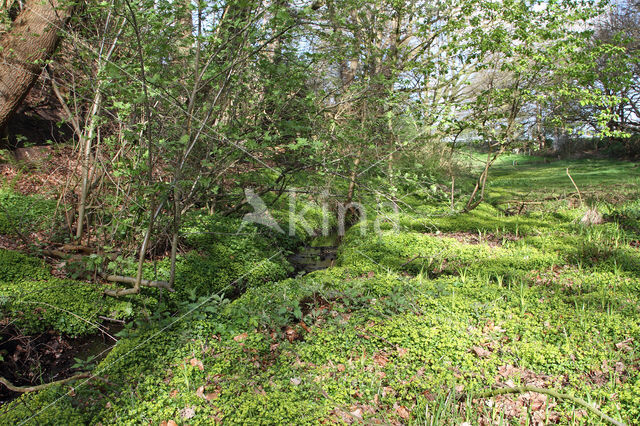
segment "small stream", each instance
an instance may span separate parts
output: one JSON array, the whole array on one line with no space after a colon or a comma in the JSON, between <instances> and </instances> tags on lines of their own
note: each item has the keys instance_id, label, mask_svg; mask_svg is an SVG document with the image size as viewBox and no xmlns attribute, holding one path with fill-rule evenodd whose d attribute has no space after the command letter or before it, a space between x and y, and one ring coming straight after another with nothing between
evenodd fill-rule
<instances>
[{"instance_id":1,"label":"small stream","mask_svg":"<svg viewBox=\"0 0 640 426\"><path fill-rule=\"evenodd\" d=\"M335 265L340 239L337 233L318 237L312 240L311 244L301 247L298 252L288 257L288 259L295 268L295 274L304 274L320 270L329 268Z\"/></svg>"}]
</instances>

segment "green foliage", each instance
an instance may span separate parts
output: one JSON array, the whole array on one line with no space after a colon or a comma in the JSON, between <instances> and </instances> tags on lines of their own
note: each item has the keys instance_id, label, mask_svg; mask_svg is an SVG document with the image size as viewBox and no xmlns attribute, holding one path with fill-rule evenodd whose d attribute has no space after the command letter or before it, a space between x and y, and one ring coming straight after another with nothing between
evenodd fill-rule
<instances>
[{"instance_id":1,"label":"green foliage","mask_svg":"<svg viewBox=\"0 0 640 426\"><path fill-rule=\"evenodd\" d=\"M41 260L18 252L0 249L0 311L25 333L37 333L51 330L70 336L78 336L97 332L97 325L102 322L97 316L103 315L115 318L130 318L134 312L130 302L104 298L102 286L56 278L51 275Z\"/></svg>"},{"instance_id":2,"label":"green foliage","mask_svg":"<svg viewBox=\"0 0 640 426\"><path fill-rule=\"evenodd\" d=\"M177 257L175 292L167 296L173 301L182 302L202 296L240 294L247 288L260 285L266 282L282 280L293 271L286 258L288 251L280 242L286 238L269 229L238 219L194 213L186 218L181 231L187 244L192 250ZM146 263L142 278L153 280L168 280L170 276L170 259L166 258L161 260ZM137 265L114 262L109 266L112 272L131 276L135 276ZM287 239L290 248L293 243Z\"/></svg>"},{"instance_id":3,"label":"green foliage","mask_svg":"<svg viewBox=\"0 0 640 426\"><path fill-rule=\"evenodd\" d=\"M44 280L51 278L51 274L46 267L44 261L38 259L15 251L0 249L0 281L5 282L33 281Z\"/></svg>"},{"instance_id":4,"label":"green foliage","mask_svg":"<svg viewBox=\"0 0 640 426\"><path fill-rule=\"evenodd\" d=\"M0 234L11 235L16 235L17 229L24 234L34 231L46 229L50 229L55 219L53 215L56 209L56 201L45 199L39 196L27 196L20 194L9 188L3 186L0 190Z\"/></svg>"},{"instance_id":5,"label":"green foliage","mask_svg":"<svg viewBox=\"0 0 640 426\"><path fill-rule=\"evenodd\" d=\"M576 223L583 211L569 207L564 193L575 190L564 173L569 164L589 203L610 201L598 191L623 181L633 188L639 176L632 166L597 161L548 165L527 159L519 170L500 158L486 189L488 202L467 214L454 214L471 182L465 175L452 195L438 181L457 175L460 168L447 142L466 132L501 151L519 143L530 111L574 102L603 110L595 121L606 122L620 100L578 80L592 61L582 29L599 10L573 1L476 1L421 3L341 0L303 9L279 2L202 2L194 13L181 2L143 0L87 5L79 32L104 53L115 39L111 61L96 61L82 45L74 61L74 99L101 99L97 116L79 117L79 122L94 123L101 137L100 158L114 159L103 180L98 166L94 197L103 202L91 208L92 224L106 224L97 234L119 242L140 233L157 208L156 229L170 229L172 214L185 210L179 234L187 249L177 259L175 294L144 288L144 296L161 294L134 317L132 301L104 298L101 286L50 277L40 261L9 252L0 252L0 310L26 332L55 331L73 336L94 332L99 315L132 319L115 348L92 372L109 380L78 385L71 395L65 387L54 387L11 403L0 422L13 424L45 408L37 423L137 424L170 421L193 424L350 422L355 416L374 423L499 423L494 404L446 406L454 394L533 380L591 398L611 414L635 421L637 396L638 301L639 255L630 244L638 217L633 204L610 212L616 223L585 229ZM356 224L344 237L336 268L291 279L286 255L314 238L300 221L288 232L289 199L273 194L296 183L344 195L352 185L367 207L389 198L402 203L403 211ZM0 233L38 230L52 224L53 201L0 189ZM258 186L286 234L206 211L244 211L242 188ZM144 279L169 279L168 258L145 263ZM312 232L323 226L319 196L304 215ZM121 258L107 267L113 272L135 276L135 263ZM541 209L511 209L528 196L540 198ZM566 422L576 409L562 402L552 408ZM295 211L307 204L301 195L291 202ZM87 263L95 267L102 259L93 256Z\"/></svg>"},{"instance_id":6,"label":"green foliage","mask_svg":"<svg viewBox=\"0 0 640 426\"><path fill-rule=\"evenodd\" d=\"M0 414L0 424L5 425L13 425L30 420L40 425L56 426L62 423L67 424L84 424L87 418L87 414L78 410L74 403L74 398L69 395L67 387L61 386L54 386L41 392L24 394L14 401L4 406ZM34 410L30 407L41 407Z\"/></svg>"},{"instance_id":7,"label":"green foliage","mask_svg":"<svg viewBox=\"0 0 640 426\"><path fill-rule=\"evenodd\" d=\"M70 336L76 336L95 333L101 321L98 316L103 315L115 318L129 318L132 314L132 305L128 302L115 300L105 297L101 286L92 284L54 278L44 281L32 281L0 282L0 297L2 301L1 309L4 315L10 318L26 333L33 333L51 330Z\"/></svg>"},{"instance_id":8,"label":"green foliage","mask_svg":"<svg viewBox=\"0 0 640 426\"><path fill-rule=\"evenodd\" d=\"M630 420L634 422L640 421L640 380L636 378L630 385L625 387L620 396L621 401L628 410L627 414Z\"/></svg>"}]
</instances>

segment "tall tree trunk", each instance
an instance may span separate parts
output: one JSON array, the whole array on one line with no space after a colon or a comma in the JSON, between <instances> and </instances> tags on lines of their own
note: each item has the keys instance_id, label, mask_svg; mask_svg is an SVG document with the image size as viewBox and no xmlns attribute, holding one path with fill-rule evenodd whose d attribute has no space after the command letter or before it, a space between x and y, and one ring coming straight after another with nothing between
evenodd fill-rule
<instances>
[{"instance_id":1,"label":"tall tree trunk","mask_svg":"<svg viewBox=\"0 0 640 426\"><path fill-rule=\"evenodd\" d=\"M37 80L44 64L51 56L55 50L58 40L58 32L72 15L73 8L69 6L60 6L63 2L59 0L26 0L24 7L12 25L10 30L0 38L0 129L3 129Z\"/></svg>"}]
</instances>

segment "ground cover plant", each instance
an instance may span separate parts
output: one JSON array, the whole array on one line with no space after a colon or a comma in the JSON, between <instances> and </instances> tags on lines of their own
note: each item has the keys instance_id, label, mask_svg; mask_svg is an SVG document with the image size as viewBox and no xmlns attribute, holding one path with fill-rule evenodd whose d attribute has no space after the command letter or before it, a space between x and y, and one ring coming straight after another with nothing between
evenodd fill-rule
<instances>
[{"instance_id":1,"label":"ground cover plant","mask_svg":"<svg viewBox=\"0 0 640 426\"><path fill-rule=\"evenodd\" d=\"M277 0L6 0L0 2L0 424L157 424L165 426L205 424L571 424L640 425L639 303L640 288L640 3L628 0L300 0L293 2Z\"/></svg>"},{"instance_id":2,"label":"ground cover plant","mask_svg":"<svg viewBox=\"0 0 640 426\"><path fill-rule=\"evenodd\" d=\"M419 210L397 213L397 229L390 224L380 233L361 234L366 221L353 226L342 239L335 267L294 278L266 277L233 300L221 297L194 298L181 313L126 327L114 349L91 372L108 380L79 382L70 395L68 385L56 385L34 394L28 393L3 408L2 423L9 424L28 418L40 424L66 422L207 424L211 422L252 423L382 422L387 423L508 423L512 422L586 424L604 422L602 417L568 398L578 398L618 422L638 423L638 365L640 261L635 230L612 219L604 224L586 227L578 221L585 210L564 199L564 207L550 214L538 209L515 216L505 216L499 228L492 205L461 215L435 215L425 227ZM491 188L527 195L518 184L520 176L545 178L566 166L561 162L500 170ZM22 265L5 273L7 278L19 283L26 276L55 282L35 259L17 264L14 252L4 252L5 264ZM541 388L566 394L564 399L534 392L478 397L483 391L523 386ZM633 201L610 207L617 212L633 210ZM617 198L630 196L623 184L615 189ZM246 247L230 245L229 253L244 254ZM580 180L579 162L572 165ZM197 243L201 249L209 244L206 239ZM266 252L255 259L269 259ZM564 182L553 189L561 192Z\"/></svg>"}]
</instances>

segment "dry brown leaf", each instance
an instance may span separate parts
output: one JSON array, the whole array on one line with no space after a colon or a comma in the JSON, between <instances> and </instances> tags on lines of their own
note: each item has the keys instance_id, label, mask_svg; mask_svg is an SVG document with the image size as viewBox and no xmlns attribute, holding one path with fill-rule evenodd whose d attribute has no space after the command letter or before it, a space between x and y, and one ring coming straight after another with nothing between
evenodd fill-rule
<instances>
[{"instance_id":1,"label":"dry brown leaf","mask_svg":"<svg viewBox=\"0 0 640 426\"><path fill-rule=\"evenodd\" d=\"M337 416L343 423L350 424L354 423L355 420L353 416L346 412L338 408L336 408L333 412L333 414ZM336 422L331 422L334 423Z\"/></svg>"},{"instance_id":2,"label":"dry brown leaf","mask_svg":"<svg viewBox=\"0 0 640 426\"><path fill-rule=\"evenodd\" d=\"M402 418L402 419L407 420L410 418L410 413L406 407L402 406L397 406L395 409L397 415Z\"/></svg>"},{"instance_id":3,"label":"dry brown leaf","mask_svg":"<svg viewBox=\"0 0 640 426\"><path fill-rule=\"evenodd\" d=\"M303 322L305 321L301 321L299 324L307 333L311 333L311 329Z\"/></svg>"},{"instance_id":4,"label":"dry brown leaf","mask_svg":"<svg viewBox=\"0 0 640 426\"><path fill-rule=\"evenodd\" d=\"M213 392L209 393L205 395L205 399L208 401L210 401L214 400L218 398L221 392L221 390L219 389L217 389Z\"/></svg>"},{"instance_id":5,"label":"dry brown leaf","mask_svg":"<svg viewBox=\"0 0 640 426\"><path fill-rule=\"evenodd\" d=\"M194 408L190 407L186 407L180 411L180 414L183 419L187 420L192 418L195 416L195 412Z\"/></svg>"},{"instance_id":6,"label":"dry brown leaf","mask_svg":"<svg viewBox=\"0 0 640 426\"><path fill-rule=\"evenodd\" d=\"M374 361L381 367L385 367L388 362L388 358L383 354L379 353L375 355L374 356Z\"/></svg>"},{"instance_id":7,"label":"dry brown leaf","mask_svg":"<svg viewBox=\"0 0 640 426\"><path fill-rule=\"evenodd\" d=\"M425 390L422 394L428 402L429 401L433 401L436 399L436 395L433 393L427 390Z\"/></svg>"},{"instance_id":8,"label":"dry brown leaf","mask_svg":"<svg viewBox=\"0 0 640 426\"><path fill-rule=\"evenodd\" d=\"M512 366L514 365L508 364L507 365L499 366L498 369L498 374L504 378L511 376L513 374L518 371L517 369Z\"/></svg>"},{"instance_id":9,"label":"dry brown leaf","mask_svg":"<svg viewBox=\"0 0 640 426\"><path fill-rule=\"evenodd\" d=\"M204 370L203 363L199 360L197 358L193 358L189 360L191 366L198 367L199 370Z\"/></svg>"},{"instance_id":10,"label":"dry brown leaf","mask_svg":"<svg viewBox=\"0 0 640 426\"><path fill-rule=\"evenodd\" d=\"M479 346L474 346L472 349L475 354L480 358L485 358L490 356L491 354L491 352L484 348Z\"/></svg>"},{"instance_id":11,"label":"dry brown leaf","mask_svg":"<svg viewBox=\"0 0 640 426\"><path fill-rule=\"evenodd\" d=\"M362 409L360 408L356 408L356 409L350 412L350 413L352 416L357 418L358 420L362 420Z\"/></svg>"},{"instance_id":12,"label":"dry brown leaf","mask_svg":"<svg viewBox=\"0 0 640 426\"><path fill-rule=\"evenodd\" d=\"M299 334L292 328L288 326L285 331L285 336L290 343L294 342L296 340L299 338Z\"/></svg>"},{"instance_id":13,"label":"dry brown leaf","mask_svg":"<svg viewBox=\"0 0 640 426\"><path fill-rule=\"evenodd\" d=\"M245 332L243 333L238 335L233 338L234 341L239 342L245 340L248 336L249 335Z\"/></svg>"},{"instance_id":14,"label":"dry brown leaf","mask_svg":"<svg viewBox=\"0 0 640 426\"><path fill-rule=\"evenodd\" d=\"M628 352L632 351L632 347L629 344L633 342L633 338L629 338L621 342L615 344L616 348L625 352Z\"/></svg>"},{"instance_id":15,"label":"dry brown leaf","mask_svg":"<svg viewBox=\"0 0 640 426\"><path fill-rule=\"evenodd\" d=\"M204 386L201 386L197 388L196 395L201 398L204 398Z\"/></svg>"}]
</instances>

